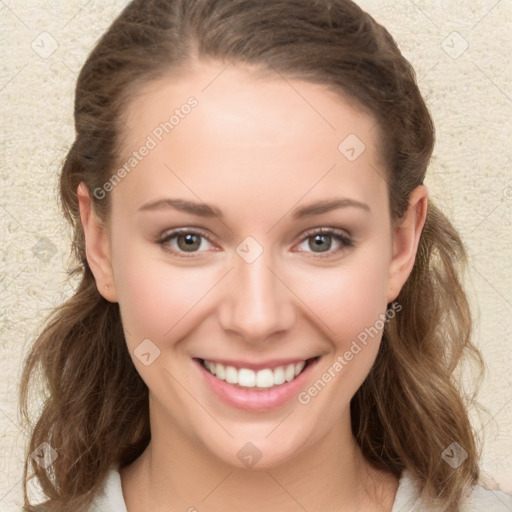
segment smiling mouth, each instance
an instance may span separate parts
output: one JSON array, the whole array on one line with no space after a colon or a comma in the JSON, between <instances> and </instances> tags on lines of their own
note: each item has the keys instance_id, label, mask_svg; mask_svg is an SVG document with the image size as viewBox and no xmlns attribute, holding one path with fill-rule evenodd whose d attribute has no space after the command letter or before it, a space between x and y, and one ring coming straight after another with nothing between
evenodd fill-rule
<instances>
[{"instance_id":1,"label":"smiling mouth","mask_svg":"<svg viewBox=\"0 0 512 512\"><path fill-rule=\"evenodd\" d=\"M317 359L317 357L272 368L263 368L259 370L254 370L247 368L238 368L234 366L221 364L221 363L200 359L201 364L207 371L218 379L226 382L236 387L249 390L266 390L292 381L300 375L310 363Z\"/></svg>"}]
</instances>

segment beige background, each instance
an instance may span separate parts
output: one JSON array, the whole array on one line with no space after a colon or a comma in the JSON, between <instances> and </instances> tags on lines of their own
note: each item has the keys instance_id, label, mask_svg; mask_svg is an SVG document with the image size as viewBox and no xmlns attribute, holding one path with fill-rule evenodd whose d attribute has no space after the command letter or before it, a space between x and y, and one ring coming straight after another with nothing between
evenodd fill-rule
<instances>
[{"instance_id":1,"label":"beige background","mask_svg":"<svg viewBox=\"0 0 512 512\"><path fill-rule=\"evenodd\" d=\"M470 257L468 283L477 322L476 336L489 369L479 400L488 408L492 416L475 423L485 441L482 472L489 484L512 493L512 379L511 375L512 321L512 170L512 88L511 63L512 3L508 0L363 1L358 3L389 29L417 71L419 82L435 120L438 140L428 180L431 195L452 219L467 244ZM2 113L1 133L0 262L2 384L0 390L0 510L10 512L21 510L21 470L27 433L20 430L17 408L17 395L22 359L48 311L71 292L73 284L65 282L70 236L59 214L56 188L59 166L73 138L73 93L76 77L89 50L127 2L90 0L0 0L0 20L2 39L0 94Z\"/></svg>"}]
</instances>

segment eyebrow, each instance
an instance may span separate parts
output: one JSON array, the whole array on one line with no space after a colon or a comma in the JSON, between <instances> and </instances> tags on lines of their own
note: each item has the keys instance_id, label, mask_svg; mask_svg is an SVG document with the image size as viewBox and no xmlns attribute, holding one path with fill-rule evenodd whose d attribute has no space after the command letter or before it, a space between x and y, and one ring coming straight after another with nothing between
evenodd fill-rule
<instances>
[{"instance_id":1,"label":"eyebrow","mask_svg":"<svg viewBox=\"0 0 512 512\"><path fill-rule=\"evenodd\" d=\"M370 207L365 203L348 198L341 198L339 199L320 201L300 208L294 211L293 218L297 219L313 215L319 215L330 211L334 209L349 207L354 207L359 208L371 213Z\"/></svg>"},{"instance_id":2,"label":"eyebrow","mask_svg":"<svg viewBox=\"0 0 512 512\"><path fill-rule=\"evenodd\" d=\"M165 198L148 202L140 207L138 211L147 211L164 210L170 208L187 213L203 217L214 217L223 218L222 212L217 208L205 203L201 203L180 199ZM322 214L339 208L352 207L356 207L371 213L370 207L365 203L348 198L340 198L338 199L321 201L296 209L292 215L294 219L300 219L309 216Z\"/></svg>"},{"instance_id":3,"label":"eyebrow","mask_svg":"<svg viewBox=\"0 0 512 512\"><path fill-rule=\"evenodd\" d=\"M222 212L216 208L205 203L200 203L179 199L166 198L147 202L139 208L139 211L153 211L171 208L180 211L194 215L205 217L217 217L222 218Z\"/></svg>"}]
</instances>

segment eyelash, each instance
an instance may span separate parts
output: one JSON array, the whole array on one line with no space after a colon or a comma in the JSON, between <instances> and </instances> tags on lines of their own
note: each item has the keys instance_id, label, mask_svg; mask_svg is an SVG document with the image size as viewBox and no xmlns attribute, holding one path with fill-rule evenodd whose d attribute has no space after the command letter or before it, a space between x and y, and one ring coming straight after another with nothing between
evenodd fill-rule
<instances>
[{"instance_id":1,"label":"eyelash","mask_svg":"<svg viewBox=\"0 0 512 512\"><path fill-rule=\"evenodd\" d=\"M299 243L300 244L317 235L324 235L331 236L333 240L337 241L340 245L339 249L326 251L325 253L315 253L311 251L305 251L301 250L297 252L304 252L315 255L316 258L324 258L329 257L354 246L353 240L343 231L333 228L316 228L305 232ZM207 240L210 244L214 243L208 235L200 230L183 228L169 232L157 242L164 250L184 258L191 258L195 257L203 251L188 253L170 248L168 243L172 240L182 235L187 235L187 234L199 236Z\"/></svg>"},{"instance_id":2,"label":"eyelash","mask_svg":"<svg viewBox=\"0 0 512 512\"><path fill-rule=\"evenodd\" d=\"M300 244L305 243L308 239L317 235L324 235L331 236L333 240L338 242L340 245L339 249L326 251L325 253L315 253L311 251L298 251L301 252L306 252L314 255L315 258L327 258L335 255L354 246L354 242L346 232L338 229L321 227L323 228L316 228L305 232L301 239Z\"/></svg>"}]
</instances>

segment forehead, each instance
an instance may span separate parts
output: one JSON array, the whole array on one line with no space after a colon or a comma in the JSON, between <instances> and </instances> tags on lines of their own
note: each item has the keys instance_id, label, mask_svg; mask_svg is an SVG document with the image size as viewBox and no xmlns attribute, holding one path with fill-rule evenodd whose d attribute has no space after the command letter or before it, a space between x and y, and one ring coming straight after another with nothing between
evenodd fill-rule
<instances>
[{"instance_id":1,"label":"forehead","mask_svg":"<svg viewBox=\"0 0 512 512\"><path fill-rule=\"evenodd\" d=\"M332 91L326 86L289 77L273 71L237 64L221 64L208 61L194 64L179 70L176 75L169 75L145 84L137 90L125 113L125 136L138 135L137 131L150 132L161 122L167 120L191 97L197 98L199 108L193 111L192 122L197 121L195 128L203 127L201 132L220 133L223 128L228 128L232 137L237 137L240 142L250 137L250 146L256 144L276 146L294 142L299 137L309 132L311 142L317 144L319 137L326 137L335 143L345 132L355 133L371 144L374 136L376 121L368 111L363 111L355 101ZM239 123L240 130L234 131L234 121ZM283 123L288 129L282 131Z\"/></svg>"},{"instance_id":2,"label":"forehead","mask_svg":"<svg viewBox=\"0 0 512 512\"><path fill-rule=\"evenodd\" d=\"M168 76L147 84L139 90L128 106L124 118L123 164L141 147L150 145L151 149L143 159L138 160L126 182L130 182L131 195L136 193L148 201L167 184L171 189L178 176L193 186L197 195L222 189L222 183L239 183L239 193L269 192L269 185L295 197L313 187L320 193L328 192L333 186L342 187L358 196L364 188L382 192L384 170L379 162L375 119L348 100L320 85L240 66L212 63L200 63L176 76Z\"/></svg>"}]
</instances>

